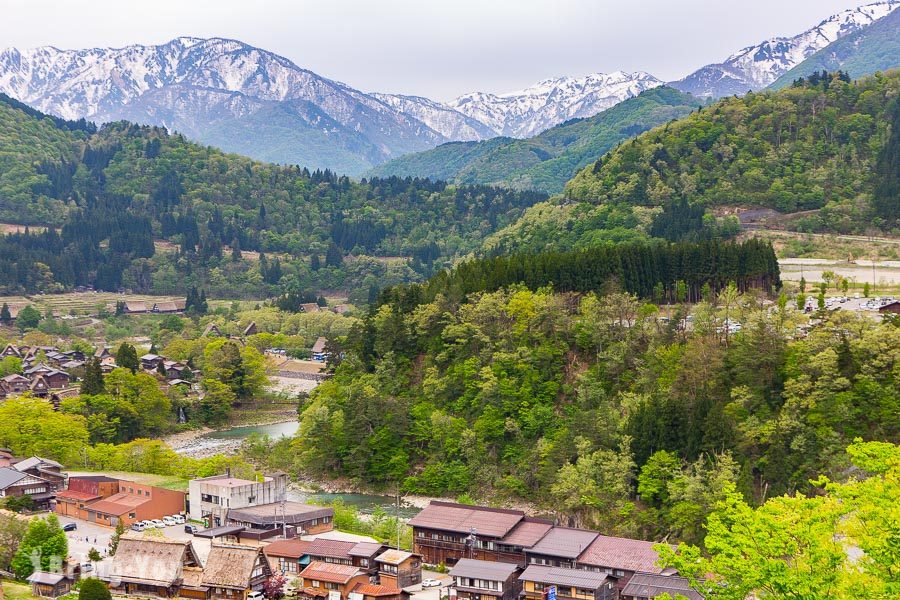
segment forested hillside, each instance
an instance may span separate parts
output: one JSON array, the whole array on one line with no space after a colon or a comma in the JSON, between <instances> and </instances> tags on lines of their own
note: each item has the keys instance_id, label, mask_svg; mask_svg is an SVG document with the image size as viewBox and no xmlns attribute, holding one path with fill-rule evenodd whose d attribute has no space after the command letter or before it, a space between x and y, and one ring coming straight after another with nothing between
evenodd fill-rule
<instances>
[{"instance_id":1,"label":"forested hillside","mask_svg":"<svg viewBox=\"0 0 900 600\"><path fill-rule=\"evenodd\" d=\"M13 101L0 99L0 222L61 227L60 231L11 235L0 238L0 289L13 292L66 289L79 284L114 290L124 285L137 291L183 292L193 285L218 294L257 295L286 287L366 290L370 287L418 279L457 256L475 249L483 237L514 220L528 207L546 196L531 192L515 192L484 186L457 186L421 179L378 179L356 182L330 172L261 163L188 142L181 135L170 135L164 130L119 122L95 131L92 125L50 119ZM269 253L268 259L248 260L246 251ZM161 250L154 247L154 240L170 243ZM378 257L409 257L413 260L386 260Z\"/></svg>"},{"instance_id":2,"label":"forested hillside","mask_svg":"<svg viewBox=\"0 0 900 600\"><path fill-rule=\"evenodd\" d=\"M667 87L658 87L644 92L590 118L571 120L527 139L497 138L479 142L461 142L445 144L431 150L407 155L373 168L369 173L376 176L426 177L463 183L499 184L519 189L534 189L557 194L574 174L622 141L656 126L688 114L704 103L692 96Z\"/></svg>"},{"instance_id":3,"label":"forested hillside","mask_svg":"<svg viewBox=\"0 0 900 600\"><path fill-rule=\"evenodd\" d=\"M882 71L900 67L900 10L894 10L886 16L853 33L838 39L813 55L786 73L771 85L770 89L779 89L789 86L798 78L808 76L817 71L832 71L841 70L856 78Z\"/></svg>"},{"instance_id":4,"label":"forested hillside","mask_svg":"<svg viewBox=\"0 0 900 600\"><path fill-rule=\"evenodd\" d=\"M562 293L513 285L494 291L424 298L402 293L389 298L349 335L334 377L317 388L302 414L300 431L289 453L273 453L306 473L343 476L419 494L467 495L494 501L527 499L577 524L600 526L606 533L702 541L704 518L732 483L751 501L795 490L809 491L817 474L840 475L849 463L843 449L856 437L895 440L900 431L896 374L900 328L842 311L829 316L804 339L795 338L796 327L807 318L782 298L772 306L752 289L745 295L729 284L716 293L705 285L689 320L684 305L675 304L663 319L657 306L620 291L612 278L600 294ZM721 325L742 322L740 332Z\"/></svg>"},{"instance_id":5,"label":"forested hillside","mask_svg":"<svg viewBox=\"0 0 900 600\"><path fill-rule=\"evenodd\" d=\"M696 206L741 205L770 207L782 212L812 211L797 224L806 229L841 232L862 232L875 227L887 232L897 226L898 213L892 208L894 200L879 193L879 182L887 175L876 168L885 163L900 94L900 70L851 82L844 73L818 74L779 92L752 93L740 98L726 98L683 119L652 130L624 144L585 169L566 185L565 195L570 199L591 204L624 204L633 206L670 207L681 201Z\"/></svg>"}]
</instances>

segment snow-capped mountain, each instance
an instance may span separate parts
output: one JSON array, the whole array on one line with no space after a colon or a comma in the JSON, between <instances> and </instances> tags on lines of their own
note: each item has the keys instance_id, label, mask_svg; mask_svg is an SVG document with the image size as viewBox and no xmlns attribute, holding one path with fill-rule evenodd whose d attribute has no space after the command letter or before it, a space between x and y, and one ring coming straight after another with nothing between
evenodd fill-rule
<instances>
[{"instance_id":1,"label":"snow-capped mountain","mask_svg":"<svg viewBox=\"0 0 900 600\"><path fill-rule=\"evenodd\" d=\"M777 37L743 49L727 58L724 62L705 66L685 78L669 84L678 89L702 97L721 97L734 94L743 94L750 90L756 91L766 87L792 68L841 37L853 33L887 15L900 5L900 0L889 0L846 10L832 16L807 31L792 37Z\"/></svg>"},{"instance_id":2,"label":"snow-capped mountain","mask_svg":"<svg viewBox=\"0 0 900 600\"><path fill-rule=\"evenodd\" d=\"M301 68L282 56L233 40L182 37L161 45L67 50L45 47L28 50L7 49L0 52L0 90L43 111L71 119L83 117L100 122L124 119L169 127L205 141L210 130L216 128L218 144L226 137L225 149L252 153L258 139L242 145L241 136L267 137L277 146L282 136L297 137L293 127L306 128L308 136L331 139L336 148L366 147L364 167L406 152L426 149L452 139L385 101ZM317 167L353 164L341 158L335 165L319 161L304 148L285 151L282 162L300 162ZM285 102L292 103L282 112L278 131L268 130L266 120L255 119L252 131L245 126L246 121ZM462 114L456 117L462 124L470 121ZM453 115L447 114L444 122L450 122Z\"/></svg>"},{"instance_id":3,"label":"snow-capped mountain","mask_svg":"<svg viewBox=\"0 0 900 600\"><path fill-rule=\"evenodd\" d=\"M450 103L450 107L483 123L501 135L520 138L532 136L569 119L577 117L590 117L626 99L637 95L643 91L664 84L660 80L644 72L626 73L618 71L610 74L597 73L581 77L563 77L545 80L523 90L501 94L478 92L463 95Z\"/></svg>"},{"instance_id":4,"label":"snow-capped mountain","mask_svg":"<svg viewBox=\"0 0 900 600\"><path fill-rule=\"evenodd\" d=\"M498 136L497 132L483 123L443 104L424 97L393 94L372 93L371 95L402 113L417 119L449 140L460 141L478 141Z\"/></svg>"}]
</instances>

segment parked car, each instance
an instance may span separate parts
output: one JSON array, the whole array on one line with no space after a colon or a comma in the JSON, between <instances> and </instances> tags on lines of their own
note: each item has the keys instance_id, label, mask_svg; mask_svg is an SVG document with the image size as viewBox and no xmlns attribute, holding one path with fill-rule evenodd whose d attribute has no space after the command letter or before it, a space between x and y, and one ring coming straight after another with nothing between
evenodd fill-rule
<instances>
[{"instance_id":1,"label":"parked car","mask_svg":"<svg viewBox=\"0 0 900 600\"><path fill-rule=\"evenodd\" d=\"M132 524L131 528L133 531L140 532L144 531L145 529L143 522L136 522Z\"/></svg>"},{"instance_id":2,"label":"parked car","mask_svg":"<svg viewBox=\"0 0 900 600\"><path fill-rule=\"evenodd\" d=\"M179 515L173 515L172 517L175 521L176 524L182 524L186 523L184 515L177 514Z\"/></svg>"},{"instance_id":3,"label":"parked car","mask_svg":"<svg viewBox=\"0 0 900 600\"><path fill-rule=\"evenodd\" d=\"M151 529L155 528L155 524L151 521L149 520L145 520L138 523L143 526L144 529Z\"/></svg>"},{"instance_id":4,"label":"parked car","mask_svg":"<svg viewBox=\"0 0 900 600\"><path fill-rule=\"evenodd\" d=\"M89 572L93 571L93 567L92 563L88 562L86 562L81 564L81 571L82 573Z\"/></svg>"},{"instance_id":5,"label":"parked car","mask_svg":"<svg viewBox=\"0 0 900 600\"><path fill-rule=\"evenodd\" d=\"M252 591L247 594L246 599L249 600L262 600L263 596L262 592L258 591Z\"/></svg>"},{"instance_id":6,"label":"parked car","mask_svg":"<svg viewBox=\"0 0 900 600\"><path fill-rule=\"evenodd\" d=\"M166 525L162 520L158 519L153 519L151 521L155 527L156 527L161 529L165 527Z\"/></svg>"},{"instance_id":7,"label":"parked car","mask_svg":"<svg viewBox=\"0 0 900 600\"><path fill-rule=\"evenodd\" d=\"M174 518L170 516L166 516L162 518L162 523L163 521L164 525L169 526L177 524Z\"/></svg>"},{"instance_id":8,"label":"parked car","mask_svg":"<svg viewBox=\"0 0 900 600\"><path fill-rule=\"evenodd\" d=\"M439 580L431 578L427 578L422 581L422 588L435 587L439 587L443 584Z\"/></svg>"},{"instance_id":9,"label":"parked car","mask_svg":"<svg viewBox=\"0 0 900 600\"><path fill-rule=\"evenodd\" d=\"M63 531L68 532L74 531L77 530L77 524L73 522L72 523L68 523L62 526Z\"/></svg>"},{"instance_id":10,"label":"parked car","mask_svg":"<svg viewBox=\"0 0 900 600\"><path fill-rule=\"evenodd\" d=\"M183 527L185 532L193 535L193 534L197 533L198 529L195 525L187 524Z\"/></svg>"}]
</instances>

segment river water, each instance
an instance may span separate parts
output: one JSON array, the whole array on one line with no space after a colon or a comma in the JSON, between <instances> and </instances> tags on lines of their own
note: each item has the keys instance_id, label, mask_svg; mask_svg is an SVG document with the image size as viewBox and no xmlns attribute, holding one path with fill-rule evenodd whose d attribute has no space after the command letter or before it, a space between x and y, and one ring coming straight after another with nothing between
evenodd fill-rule
<instances>
[{"instance_id":1,"label":"river water","mask_svg":"<svg viewBox=\"0 0 900 600\"><path fill-rule=\"evenodd\" d=\"M401 518L409 518L417 514L419 509L401 500L399 510L396 505L396 499L392 496L352 493L307 492L293 489L288 491L288 500L303 502L330 503L339 500L358 509L361 514L371 514L380 509L392 516L398 513ZM210 432L197 439L197 444L205 448L213 449L217 447L224 449L238 443L250 435L256 433L276 439L281 437L294 435L299 428L298 420L273 424L238 427L226 430Z\"/></svg>"}]
</instances>

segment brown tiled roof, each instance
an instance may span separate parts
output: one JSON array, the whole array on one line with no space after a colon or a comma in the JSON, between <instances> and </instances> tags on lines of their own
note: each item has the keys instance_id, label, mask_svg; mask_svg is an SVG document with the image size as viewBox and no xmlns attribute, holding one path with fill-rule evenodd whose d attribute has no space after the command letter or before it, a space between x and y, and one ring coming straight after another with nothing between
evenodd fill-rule
<instances>
[{"instance_id":1,"label":"brown tiled roof","mask_svg":"<svg viewBox=\"0 0 900 600\"><path fill-rule=\"evenodd\" d=\"M429 505L410 520L409 524L416 527L467 534L474 528L477 535L501 538L508 534L512 528L524 518L524 512L516 510L501 509L473 506L437 501L432 501Z\"/></svg>"},{"instance_id":2,"label":"brown tiled roof","mask_svg":"<svg viewBox=\"0 0 900 600\"><path fill-rule=\"evenodd\" d=\"M352 556L368 557L374 555L382 549L384 545L378 542L358 542L347 553Z\"/></svg>"},{"instance_id":3,"label":"brown tiled roof","mask_svg":"<svg viewBox=\"0 0 900 600\"><path fill-rule=\"evenodd\" d=\"M653 542L599 535L585 550L578 559L578 563L590 566L603 567L638 572L658 574L663 570L655 564L659 558L657 552L652 548Z\"/></svg>"},{"instance_id":4,"label":"brown tiled roof","mask_svg":"<svg viewBox=\"0 0 900 600\"><path fill-rule=\"evenodd\" d=\"M264 552L269 556L292 558L299 558L307 554L307 549L312 542L296 539L292 539L276 541L264 547Z\"/></svg>"},{"instance_id":5,"label":"brown tiled roof","mask_svg":"<svg viewBox=\"0 0 900 600\"><path fill-rule=\"evenodd\" d=\"M314 580L342 584L347 582L355 576L362 574L359 568L349 565L344 565L333 563L327 563L319 561L312 561L299 575L305 580Z\"/></svg>"},{"instance_id":6,"label":"brown tiled roof","mask_svg":"<svg viewBox=\"0 0 900 600\"><path fill-rule=\"evenodd\" d=\"M596 531L561 527L554 527L533 546L528 551L533 553L571 559L579 557L591 544L598 535Z\"/></svg>"},{"instance_id":7,"label":"brown tiled roof","mask_svg":"<svg viewBox=\"0 0 900 600\"><path fill-rule=\"evenodd\" d=\"M99 495L87 493L69 489L57 492L57 498L69 499L74 500L84 500L84 501L96 499L101 497Z\"/></svg>"},{"instance_id":8,"label":"brown tiled roof","mask_svg":"<svg viewBox=\"0 0 900 600\"><path fill-rule=\"evenodd\" d=\"M545 534L553 528L552 522L526 518L512 529L503 539L501 543L505 545L516 546L526 548L530 548L536 544Z\"/></svg>"},{"instance_id":9,"label":"brown tiled roof","mask_svg":"<svg viewBox=\"0 0 900 600\"><path fill-rule=\"evenodd\" d=\"M349 552L356 544L356 542L319 538L309 541L306 554L313 556L319 556L333 558L344 558L349 559L350 555Z\"/></svg>"},{"instance_id":10,"label":"brown tiled roof","mask_svg":"<svg viewBox=\"0 0 900 600\"><path fill-rule=\"evenodd\" d=\"M400 594L402 592L399 588L382 585L359 583L351 591L366 596L392 596Z\"/></svg>"},{"instance_id":11,"label":"brown tiled roof","mask_svg":"<svg viewBox=\"0 0 900 600\"><path fill-rule=\"evenodd\" d=\"M690 587L688 580L682 577L674 576L667 576L643 573L635 573L622 591L623 595L639 598L653 599L667 592L673 598L679 595L692 600L703 600L705 596Z\"/></svg>"},{"instance_id":12,"label":"brown tiled roof","mask_svg":"<svg viewBox=\"0 0 900 600\"><path fill-rule=\"evenodd\" d=\"M136 507L150 501L150 497L139 496L125 492L124 491L93 503L86 507L90 510L111 515L121 515L131 511Z\"/></svg>"}]
</instances>

